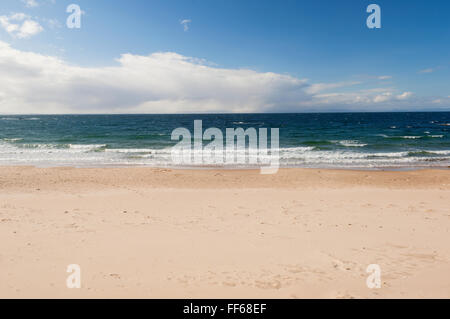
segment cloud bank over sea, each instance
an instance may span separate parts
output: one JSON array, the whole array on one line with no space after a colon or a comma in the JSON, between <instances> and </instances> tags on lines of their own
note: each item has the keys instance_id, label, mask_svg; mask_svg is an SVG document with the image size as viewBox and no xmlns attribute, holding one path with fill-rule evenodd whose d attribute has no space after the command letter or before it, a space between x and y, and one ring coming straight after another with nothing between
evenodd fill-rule
<instances>
[{"instance_id":1,"label":"cloud bank over sea","mask_svg":"<svg viewBox=\"0 0 450 319\"><path fill-rule=\"evenodd\" d=\"M436 107L448 105L450 98L441 98L438 102L416 97L413 92L403 92L391 87L357 89L361 82L355 81L344 81L336 83L312 83L308 80L289 75L270 72L259 72L249 69L230 69L214 66L206 61L170 52L159 52L145 56L130 54L122 54L117 60L115 66L99 67L83 67L71 64L57 57L14 49L10 44L0 41L0 113L7 113L165 113L207 113L222 112L227 113L327 111L340 110L358 111L409 110L429 104Z\"/></svg>"}]
</instances>

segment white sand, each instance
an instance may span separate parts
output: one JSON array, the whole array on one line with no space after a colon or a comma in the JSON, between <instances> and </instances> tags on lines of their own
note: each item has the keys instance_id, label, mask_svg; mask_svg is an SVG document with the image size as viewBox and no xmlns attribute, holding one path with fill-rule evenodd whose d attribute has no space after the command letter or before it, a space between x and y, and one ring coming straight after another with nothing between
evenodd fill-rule
<instances>
[{"instance_id":1,"label":"white sand","mask_svg":"<svg viewBox=\"0 0 450 319\"><path fill-rule=\"evenodd\" d=\"M114 297L137 298L341 298L450 297L450 170L435 170L404 172L378 172L286 169L273 176L258 175L258 171L166 170L145 168L93 169L54 168L49 169L0 167L0 298L30 297L51 298L107 298ZM66 288L66 267L70 264L80 264L82 272L82 289ZM380 264L382 285L381 289L369 289L366 285L366 267L370 264Z\"/></svg>"}]
</instances>

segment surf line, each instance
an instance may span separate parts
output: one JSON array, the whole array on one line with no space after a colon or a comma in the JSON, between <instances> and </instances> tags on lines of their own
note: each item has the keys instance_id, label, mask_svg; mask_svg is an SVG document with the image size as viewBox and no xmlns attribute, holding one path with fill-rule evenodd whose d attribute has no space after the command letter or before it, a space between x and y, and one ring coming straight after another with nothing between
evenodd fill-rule
<instances>
[{"instance_id":1,"label":"surf line","mask_svg":"<svg viewBox=\"0 0 450 319\"><path fill-rule=\"evenodd\" d=\"M244 130L242 127L234 128L226 128L226 149L224 146L224 135L220 129L214 127L206 129L203 133L202 120L194 120L194 134L192 135L189 129L181 127L174 130L171 135L171 141L179 141L176 145L172 147L172 161L177 164L193 165L224 165L249 164L259 166L262 174L275 174L279 168L279 128L270 128L270 155L268 145L268 129L250 127ZM203 141L210 141L208 145L203 146Z\"/></svg>"}]
</instances>

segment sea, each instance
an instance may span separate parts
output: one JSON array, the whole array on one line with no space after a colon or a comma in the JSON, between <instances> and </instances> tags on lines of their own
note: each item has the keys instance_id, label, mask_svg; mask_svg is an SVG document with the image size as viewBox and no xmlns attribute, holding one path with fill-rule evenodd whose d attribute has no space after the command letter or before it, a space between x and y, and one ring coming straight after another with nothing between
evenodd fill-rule
<instances>
[{"instance_id":1,"label":"sea","mask_svg":"<svg viewBox=\"0 0 450 319\"><path fill-rule=\"evenodd\" d=\"M213 127L221 129L225 135L226 128L268 128L279 128L279 163L281 167L333 168L356 169L411 169L432 167L449 169L450 165L450 112L392 112L388 113L318 113L282 114L209 114L131 115L0 115L0 165L29 165L41 167L68 166L78 167L133 166L169 167L177 168L184 165L174 163L171 156L172 147L179 142L170 138L174 129L182 127L194 132L194 120L202 120L204 130ZM223 163L223 168L252 168L254 164L242 163L238 165ZM206 168L202 165L193 165L193 168ZM204 146L210 142L204 141Z\"/></svg>"}]
</instances>

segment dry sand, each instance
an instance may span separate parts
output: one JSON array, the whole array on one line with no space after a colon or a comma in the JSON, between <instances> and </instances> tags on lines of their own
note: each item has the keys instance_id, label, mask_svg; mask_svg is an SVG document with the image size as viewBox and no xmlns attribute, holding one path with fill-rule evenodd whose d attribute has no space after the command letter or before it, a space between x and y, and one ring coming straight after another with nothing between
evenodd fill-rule
<instances>
[{"instance_id":1,"label":"dry sand","mask_svg":"<svg viewBox=\"0 0 450 319\"><path fill-rule=\"evenodd\" d=\"M92 169L69 168L2 167L0 171L0 298L26 297L57 298L108 298L115 297L138 298L367 298L427 297L450 298L450 170L425 170L402 172L318 170L314 169L284 169L275 175L260 175L258 171L204 170L173 170L142 168L114 168ZM66 288L67 268L69 264L81 265L82 289ZM380 264L382 285L381 289L369 289L366 284L368 264Z\"/></svg>"}]
</instances>

